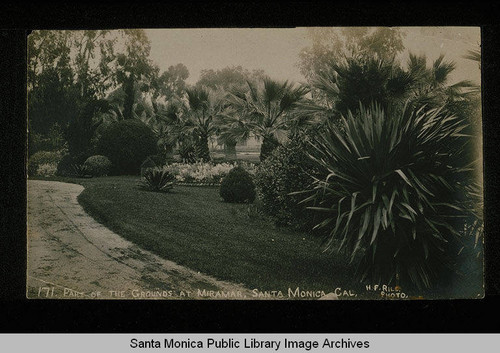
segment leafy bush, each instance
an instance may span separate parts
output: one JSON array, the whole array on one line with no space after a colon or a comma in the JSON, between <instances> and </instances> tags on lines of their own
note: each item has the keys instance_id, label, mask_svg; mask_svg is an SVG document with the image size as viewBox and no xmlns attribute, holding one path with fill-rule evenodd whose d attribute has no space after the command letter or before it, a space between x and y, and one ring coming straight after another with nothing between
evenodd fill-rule
<instances>
[{"instance_id":1,"label":"leafy bush","mask_svg":"<svg viewBox=\"0 0 500 353\"><path fill-rule=\"evenodd\" d=\"M312 221L314 213L306 208L303 204L298 204L302 197L298 195L290 195L290 193L301 191L310 187L313 180L310 174L313 172L312 163L306 153L306 147L305 143L298 139L294 139L286 144L279 147L264 161L260 164L255 177L255 181L258 199L261 201L263 211L268 215L272 217L278 225L290 225L298 228L305 229L314 227Z\"/></svg>"},{"instance_id":2,"label":"leafy bush","mask_svg":"<svg viewBox=\"0 0 500 353\"><path fill-rule=\"evenodd\" d=\"M220 188L220 195L224 200L225 202L238 203L246 203L244 202L252 203L255 199L256 194L255 187L252 177L244 168L238 166L230 170L228 174L222 181Z\"/></svg>"},{"instance_id":3,"label":"leafy bush","mask_svg":"<svg viewBox=\"0 0 500 353\"><path fill-rule=\"evenodd\" d=\"M173 188L175 180L175 176L167 170L163 168L154 167L156 168L150 168L146 169L143 175L142 185L145 188L152 191L167 191Z\"/></svg>"},{"instance_id":4,"label":"leafy bush","mask_svg":"<svg viewBox=\"0 0 500 353\"><path fill-rule=\"evenodd\" d=\"M53 163L46 163L38 166L37 175L47 177L51 177L55 175L57 168L57 164Z\"/></svg>"},{"instance_id":5,"label":"leafy bush","mask_svg":"<svg viewBox=\"0 0 500 353\"><path fill-rule=\"evenodd\" d=\"M67 176L71 174L72 170L72 165L74 165L75 164L74 159L71 155L67 154L67 155L63 156L61 160L58 164L57 166L56 175L61 176Z\"/></svg>"},{"instance_id":6,"label":"leafy bush","mask_svg":"<svg viewBox=\"0 0 500 353\"><path fill-rule=\"evenodd\" d=\"M93 176L97 176L96 177L108 175L111 168L111 164L110 160L106 157L101 155L95 155L88 158L84 163L87 172Z\"/></svg>"},{"instance_id":7,"label":"leafy bush","mask_svg":"<svg viewBox=\"0 0 500 353\"><path fill-rule=\"evenodd\" d=\"M68 176L75 175L75 165L83 165L88 157L86 154L82 154L75 156L74 155L66 154L61 159L57 165L56 175L61 176Z\"/></svg>"},{"instance_id":8,"label":"leafy bush","mask_svg":"<svg viewBox=\"0 0 500 353\"><path fill-rule=\"evenodd\" d=\"M310 154L324 177L316 181L312 194L304 201L314 203L310 208L324 215L324 220L316 226L329 231L327 247L333 250L336 238L340 242L339 251L343 249L350 253L353 260L359 259L357 273L360 279L376 283L414 285L420 288L428 288L437 282L442 283L451 277L449 270L456 260L468 211L472 204L470 195L465 188L467 177L466 161L456 157L463 152L455 146L463 146L468 142L460 132L464 127L464 122L438 109L423 110L406 107L399 113L387 114L376 105L367 109L361 108L356 117L349 113L343 120L342 129L330 124L312 141L315 153Z\"/></svg>"},{"instance_id":9,"label":"leafy bush","mask_svg":"<svg viewBox=\"0 0 500 353\"><path fill-rule=\"evenodd\" d=\"M39 151L62 151L67 150L67 144L64 138L62 130L58 123L55 123L50 129L48 133L44 135L34 132L30 130L28 136L28 152L29 156L30 156Z\"/></svg>"},{"instance_id":10,"label":"leafy bush","mask_svg":"<svg viewBox=\"0 0 500 353\"><path fill-rule=\"evenodd\" d=\"M140 171L140 166L146 157L157 152L156 138L152 131L143 123L137 120L124 120L111 124L103 130L102 134L97 144L97 149L98 153L108 157L112 164L111 170L111 174L119 175L128 174L137 175Z\"/></svg>"},{"instance_id":11,"label":"leafy bush","mask_svg":"<svg viewBox=\"0 0 500 353\"><path fill-rule=\"evenodd\" d=\"M38 174L38 170L40 166L46 164L53 165L57 166L62 157L61 157L60 153L56 152L40 151L35 153L29 158L27 167L29 176L34 176Z\"/></svg>"}]
</instances>

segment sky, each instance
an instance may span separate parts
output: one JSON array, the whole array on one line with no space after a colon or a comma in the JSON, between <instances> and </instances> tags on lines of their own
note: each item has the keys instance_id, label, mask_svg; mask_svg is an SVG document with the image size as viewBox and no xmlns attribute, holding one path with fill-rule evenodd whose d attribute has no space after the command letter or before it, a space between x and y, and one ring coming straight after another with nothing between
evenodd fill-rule
<instances>
[{"instance_id":1,"label":"sky","mask_svg":"<svg viewBox=\"0 0 500 353\"><path fill-rule=\"evenodd\" d=\"M311 45L306 28L274 28L270 29L260 28L251 29L231 28L221 29L147 29L146 33L151 41L151 58L164 71L171 65L182 63L188 68L190 75L186 82L193 85L198 80L202 69L221 69L228 66L241 66L249 70L262 69L272 78L282 80L288 79L297 82L303 82L304 78L297 67L299 50ZM426 54L429 60L437 58L442 52L446 59L456 61L457 67L450 81L470 79L479 83L480 75L477 63L462 58L468 49L477 49L480 42L480 29L476 27L404 27L407 34L403 44L407 49L417 54ZM405 60L408 54L403 54L401 59Z\"/></svg>"},{"instance_id":2,"label":"sky","mask_svg":"<svg viewBox=\"0 0 500 353\"><path fill-rule=\"evenodd\" d=\"M191 29L145 30L152 43L151 58L159 65L161 70L165 70L171 65L182 63L187 66L190 73L187 83L194 84L199 78L202 69L221 69L228 66L241 66L249 70L262 69L274 79L289 79L295 81L304 80L299 70L296 66L299 51L310 44L305 28L296 29Z\"/></svg>"}]
</instances>

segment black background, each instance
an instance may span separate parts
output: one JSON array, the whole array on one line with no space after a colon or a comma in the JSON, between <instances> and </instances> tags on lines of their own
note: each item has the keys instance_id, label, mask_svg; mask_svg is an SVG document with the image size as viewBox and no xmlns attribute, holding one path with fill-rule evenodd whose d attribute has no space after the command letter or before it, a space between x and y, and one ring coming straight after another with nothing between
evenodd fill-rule
<instances>
[{"instance_id":1,"label":"black background","mask_svg":"<svg viewBox=\"0 0 500 353\"><path fill-rule=\"evenodd\" d=\"M224 332L300 332L304 333L351 332L498 332L498 302L500 290L499 277L498 187L499 125L498 118L500 93L499 46L500 30L498 4L485 6L477 2L459 2L443 4L421 2L411 5L388 2L381 4L350 1L338 3L283 3L279 4L192 2L85 4L2 4L0 15L0 130L1 175L0 206L0 316L4 324L1 332L119 332L123 333ZM481 300L399 301L156 301L93 301L25 300L26 260L26 188L25 181L26 101L26 34L29 29L140 28L195 27L260 27L335 26L344 25L430 26L434 25L482 26L482 40L484 156L485 164L486 298Z\"/></svg>"}]
</instances>

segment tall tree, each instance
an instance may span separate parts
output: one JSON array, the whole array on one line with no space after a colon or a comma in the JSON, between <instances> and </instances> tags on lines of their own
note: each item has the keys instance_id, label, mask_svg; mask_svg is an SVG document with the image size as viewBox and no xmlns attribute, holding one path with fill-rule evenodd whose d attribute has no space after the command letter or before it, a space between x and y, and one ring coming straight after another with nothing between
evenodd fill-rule
<instances>
[{"instance_id":1,"label":"tall tree","mask_svg":"<svg viewBox=\"0 0 500 353\"><path fill-rule=\"evenodd\" d=\"M223 119L225 124L235 129L226 131L227 134L236 138L247 136L251 133L258 137L262 138L262 144L261 148L260 159L263 160L279 145L278 136L287 130L297 117L293 115L296 106L305 99L304 97L308 90L303 86L296 87L287 81L283 82L275 81L269 78L264 78L258 85L247 81L248 91L236 91L231 94L229 100L229 105L232 110L232 114L224 114Z\"/></svg>"},{"instance_id":2,"label":"tall tree","mask_svg":"<svg viewBox=\"0 0 500 353\"><path fill-rule=\"evenodd\" d=\"M209 138L217 132L217 122L225 107L224 96L224 92L220 90L214 90L201 86L186 89L187 100L185 107L184 119L183 123L185 131L189 132L193 136L196 156L201 160L207 161L211 160L210 156L208 142Z\"/></svg>"},{"instance_id":3,"label":"tall tree","mask_svg":"<svg viewBox=\"0 0 500 353\"><path fill-rule=\"evenodd\" d=\"M158 77L157 88L159 90L159 94L165 97L166 101L167 100L174 96L182 96L186 88L186 84L185 80L189 77L189 72L186 66L182 63L178 63L177 65L172 65Z\"/></svg>"},{"instance_id":4,"label":"tall tree","mask_svg":"<svg viewBox=\"0 0 500 353\"><path fill-rule=\"evenodd\" d=\"M309 36L312 41L312 45L303 49L299 55L300 59L298 65L303 75L309 80L313 75L326 69L333 63L335 63L345 57L350 57L356 55L371 56L376 55L378 58L386 60L392 59L404 49L403 43L403 39L406 35L404 31L399 28L387 27L355 27L333 28L320 27L308 29Z\"/></svg>"},{"instance_id":5,"label":"tall tree","mask_svg":"<svg viewBox=\"0 0 500 353\"><path fill-rule=\"evenodd\" d=\"M200 79L198 80L197 85L205 86L214 89L221 88L225 90L235 89L245 89L247 80L248 81L254 82L264 78L265 74L263 70L254 70L250 72L249 70L245 69L241 66L233 66L231 67L226 67L219 70L207 69L201 71Z\"/></svg>"},{"instance_id":6,"label":"tall tree","mask_svg":"<svg viewBox=\"0 0 500 353\"><path fill-rule=\"evenodd\" d=\"M135 93L141 79L146 78L156 70L148 58L150 49L149 41L143 30L128 29L115 31L106 30L62 31L33 31L28 38L28 106L30 125L35 132L46 133L56 121L64 130L74 120L84 113L87 105L92 105L104 97L119 85L123 87L125 94L124 113L127 118L131 117L135 99Z\"/></svg>"},{"instance_id":7,"label":"tall tree","mask_svg":"<svg viewBox=\"0 0 500 353\"><path fill-rule=\"evenodd\" d=\"M27 84L28 92L28 112L30 120L30 126L34 132L46 134L56 122L62 127L66 127L72 112L79 109L79 103L77 93L74 87L74 72L71 63L71 44L72 36L70 31L34 31L28 38L28 80Z\"/></svg>"},{"instance_id":8,"label":"tall tree","mask_svg":"<svg viewBox=\"0 0 500 353\"><path fill-rule=\"evenodd\" d=\"M242 91L248 90L247 80L248 81L254 84L266 77L263 70L254 70L250 71L240 66L232 66L216 70L210 69L202 70L200 77L196 85L208 87L212 89L221 89L227 91L231 91L235 90ZM224 151L227 157L232 158L236 157L236 147L238 139L230 133L227 133L229 125L233 126L238 124L236 121L230 121L228 126L220 125L219 134L219 141L224 144ZM239 139L245 139L248 137L239 136ZM239 119L235 117L237 121Z\"/></svg>"},{"instance_id":9,"label":"tall tree","mask_svg":"<svg viewBox=\"0 0 500 353\"><path fill-rule=\"evenodd\" d=\"M150 42L143 30L137 29L122 30L125 36L123 45L125 49L122 53L117 54L116 58L117 66L116 78L118 83L121 84L125 95L123 106L123 114L125 119L130 119L134 118L133 111L133 106L135 102L136 86L142 78L149 78L155 73L156 69L149 58L151 47ZM145 89L143 86L139 88Z\"/></svg>"}]
</instances>

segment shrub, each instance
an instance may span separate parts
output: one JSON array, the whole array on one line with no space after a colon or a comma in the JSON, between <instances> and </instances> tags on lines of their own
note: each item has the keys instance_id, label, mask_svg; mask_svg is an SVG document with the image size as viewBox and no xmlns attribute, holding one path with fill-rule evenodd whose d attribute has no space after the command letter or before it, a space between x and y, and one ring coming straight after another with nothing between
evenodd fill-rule
<instances>
[{"instance_id":1,"label":"shrub","mask_svg":"<svg viewBox=\"0 0 500 353\"><path fill-rule=\"evenodd\" d=\"M47 134L41 134L34 132L30 130L28 136L28 152L29 156L30 156L39 151L62 151L67 150L67 144L64 138L62 130L59 124L55 123L50 129Z\"/></svg>"},{"instance_id":2,"label":"shrub","mask_svg":"<svg viewBox=\"0 0 500 353\"><path fill-rule=\"evenodd\" d=\"M57 166L57 165L61 159L61 155L57 152L40 151L35 153L29 158L27 167L29 176L33 176L38 174L38 169L41 165L46 164Z\"/></svg>"},{"instance_id":3,"label":"shrub","mask_svg":"<svg viewBox=\"0 0 500 353\"><path fill-rule=\"evenodd\" d=\"M255 190L255 186L251 176L244 168L239 166L232 169L222 181L220 188L220 195L224 200L225 202L238 203L246 203L244 202L252 203L255 199L256 194Z\"/></svg>"},{"instance_id":4,"label":"shrub","mask_svg":"<svg viewBox=\"0 0 500 353\"><path fill-rule=\"evenodd\" d=\"M72 165L74 165L75 164L74 159L71 155L67 154L67 155L63 156L61 160L58 164L57 166L56 175L61 176L67 176L71 174L72 170Z\"/></svg>"},{"instance_id":5,"label":"shrub","mask_svg":"<svg viewBox=\"0 0 500 353\"><path fill-rule=\"evenodd\" d=\"M61 159L57 165L56 175L61 176L68 176L75 175L75 165L83 165L86 160L89 157L85 154L80 154L76 156L71 155L66 153Z\"/></svg>"},{"instance_id":6,"label":"shrub","mask_svg":"<svg viewBox=\"0 0 500 353\"><path fill-rule=\"evenodd\" d=\"M147 156L157 153L157 146L156 139L152 131L143 123L137 120L124 120L110 124L104 129L100 138L97 144L97 149L98 153L108 157L112 164L110 173L117 175L129 174L136 175L140 173L140 166Z\"/></svg>"},{"instance_id":7,"label":"shrub","mask_svg":"<svg viewBox=\"0 0 500 353\"><path fill-rule=\"evenodd\" d=\"M305 143L298 139L294 139L286 144L279 147L264 161L259 165L255 178L256 189L258 198L261 202L263 211L273 219L277 225L288 225L303 229L310 229L314 226L313 219L314 213L306 208L303 204L298 203L303 198L299 195L290 195L290 193L301 191L310 187L313 180L310 174L313 172L312 163L305 152L306 148Z\"/></svg>"},{"instance_id":8,"label":"shrub","mask_svg":"<svg viewBox=\"0 0 500 353\"><path fill-rule=\"evenodd\" d=\"M57 168L57 164L53 163L46 163L38 166L37 175L46 177L50 177L55 175Z\"/></svg>"},{"instance_id":9,"label":"shrub","mask_svg":"<svg viewBox=\"0 0 500 353\"><path fill-rule=\"evenodd\" d=\"M106 157L101 155L95 155L88 158L84 163L86 170L90 175L98 177L108 175L111 168L111 164L110 160Z\"/></svg>"},{"instance_id":10,"label":"shrub","mask_svg":"<svg viewBox=\"0 0 500 353\"><path fill-rule=\"evenodd\" d=\"M156 167L146 169L143 176L142 185L145 188L152 191L167 191L173 188L175 180L175 176L165 169Z\"/></svg>"},{"instance_id":11,"label":"shrub","mask_svg":"<svg viewBox=\"0 0 500 353\"><path fill-rule=\"evenodd\" d=\"M428 288L437 282L441 284L451 278L448 269L456 260L471 199L465 187L464 177L467 172L466 161L456 157L463 152L457 146L464 146L468 140L459 132L464 126L464 122L438 109L423 110L405 107L402 112L387 114L377 106L372 106L368 109L361 108L357 117L349 113L343 120L342 128L329 124L313 139L314 152L311 156L324 176L316 181L311 195L305 202L315 202L311 208L324 216L323 221L317 225L329 231L327 247L333 250L336 238L339 242L339 250L345 249L358 264L357 276L362 281Z\"/></svg>"}]
</instances>

